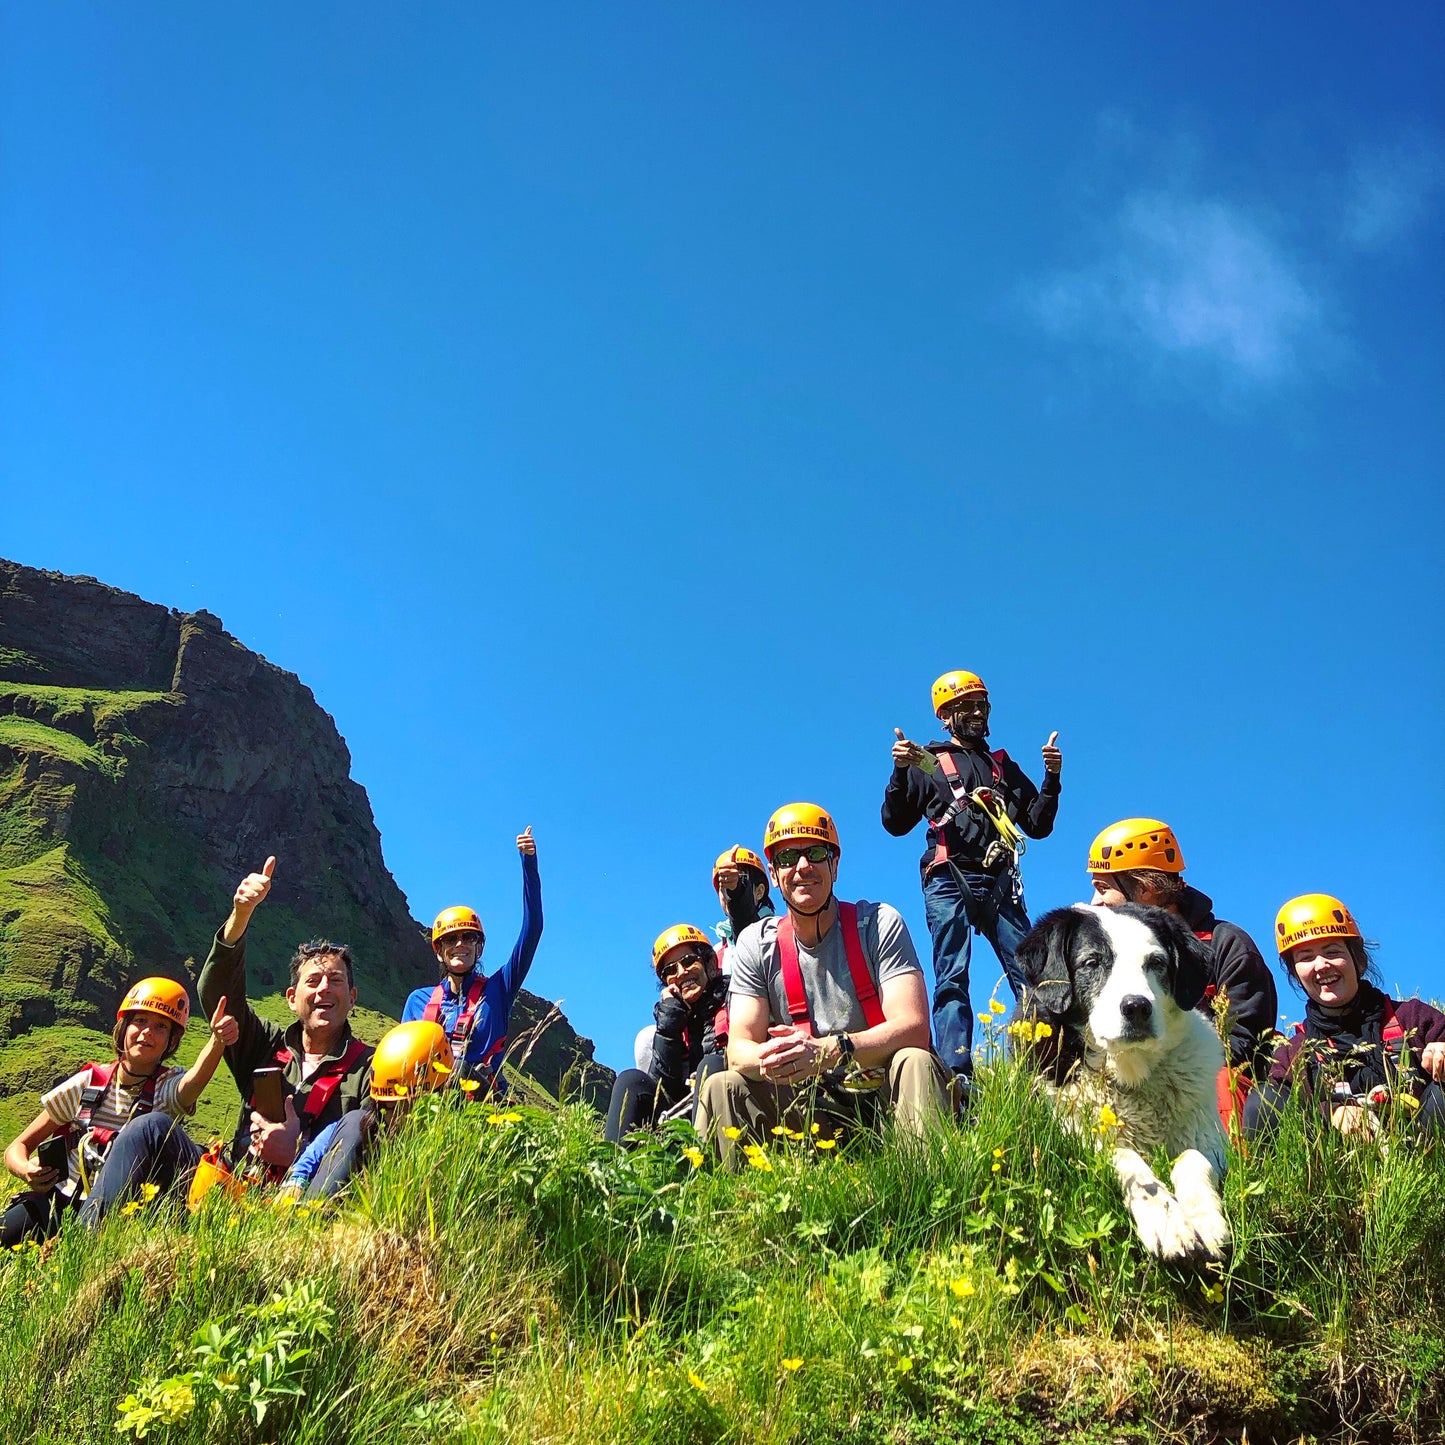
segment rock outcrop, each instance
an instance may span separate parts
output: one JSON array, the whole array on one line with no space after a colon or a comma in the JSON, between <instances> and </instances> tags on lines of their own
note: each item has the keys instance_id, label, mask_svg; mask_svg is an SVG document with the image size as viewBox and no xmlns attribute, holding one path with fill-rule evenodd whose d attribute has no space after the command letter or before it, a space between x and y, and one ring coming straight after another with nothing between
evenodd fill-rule
<instances>
[{"instance_id":1,"label":"rock outcrop","mask_svg":"<svg viewBox=\"0 0 1445 1445\"><path fill-rule=\"evenodd\" d=\"M386 865L366 792L350 775L351 756L333 721L299 679L241 645L210 612L179 613L85 577L70 577L0 561L0 1044L28 1030L55 1024L85 1024L107 1032L124 981L149 972L184 978L202 959L238 878L272 852L281 859L272 895L252 925L252 989L282 989L291 948L301 939L322 934L352 944L363 1002L395 1018L407 991L435 976L430 948ZM559 1020L535 1050L528 1069L548 1089L591 1059L591 1046ZM548 1006L528 997L521 1016L534 1017Z\"/></svg>"}]
</instances>

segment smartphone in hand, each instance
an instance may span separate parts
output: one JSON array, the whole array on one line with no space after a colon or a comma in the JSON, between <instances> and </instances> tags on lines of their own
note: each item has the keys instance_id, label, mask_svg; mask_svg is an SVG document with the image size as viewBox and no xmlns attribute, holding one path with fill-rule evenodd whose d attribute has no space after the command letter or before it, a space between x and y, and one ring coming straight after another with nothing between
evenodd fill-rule
<instances>
[{"instance_id":1,"label":"smartphone in hand","mask_svg":"<svg viewBox=\"0 0 1445 1445\"><path fill-rule=\"evenodd\" d=\"M60 1135L43 1141L36 1152L36 1157L42 1166L55 1171L62 1181L67 1176L69 1151L66 1139Z\"/></svg>"},{"instance_id":2,"label":"smartphone in hand","mask_svg":"<svg viewBox=\"0 0 1445 1445\"><path fill-rule=\"evenodd\" d=\"M270 1122L281 1123L285 1120L282 1070L278 1067L267 1067L254 1070L252 1084L251 1107Z\"/></svg>"}]
</instances>

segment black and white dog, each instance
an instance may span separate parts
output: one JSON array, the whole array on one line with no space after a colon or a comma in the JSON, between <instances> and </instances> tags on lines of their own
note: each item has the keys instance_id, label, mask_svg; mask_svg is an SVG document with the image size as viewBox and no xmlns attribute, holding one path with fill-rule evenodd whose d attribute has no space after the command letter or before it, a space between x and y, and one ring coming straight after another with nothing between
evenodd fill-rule
<instances>
[{"instance_id":1,"label":"black and white dog","mask_svg":"<svg viewBox=\"0 0 1445 1445\"><path fill-rule=\"evenodd\" d=\"M1047 913L1024 939L1015 955L1027 983L1018 1014L1024 1021L1050 1023L1053 1034L1032 1055L1047 1072L1062 1116L1070 1125L1113 1145L1113 1163L1144 1247L1161 1259L1220 1258L1231 1236L1217 1189L1227 1166L1226 1140L1217 1107L1216 1077L1225 1060L1221 1040L1197 1009L1206 988L1205 947L1175 914L1130 904L1112 908L1077 905ZM1171 1172L1172 1193L1154 1174L1143 1157L1161 1148L1175 1157Z\"/></svg>"}]
</instances>

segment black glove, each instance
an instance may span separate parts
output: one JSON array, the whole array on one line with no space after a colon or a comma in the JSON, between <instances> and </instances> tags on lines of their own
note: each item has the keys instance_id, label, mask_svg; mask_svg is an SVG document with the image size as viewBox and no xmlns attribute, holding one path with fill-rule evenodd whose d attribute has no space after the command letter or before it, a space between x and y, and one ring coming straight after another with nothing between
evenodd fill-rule
<instances>
[{"instance_id":1,"label":"black glove","mask_svg":"<svg viewBox=\"0 0 1445 1445\"><path fill-rule=\"evenodd\" d=\"M689 1009L682 1000L668 994L660 998L654 1008L654 1017L658 1033L670 1038L682 1038L689 1018Z\"/></svg>"}]
</instances>

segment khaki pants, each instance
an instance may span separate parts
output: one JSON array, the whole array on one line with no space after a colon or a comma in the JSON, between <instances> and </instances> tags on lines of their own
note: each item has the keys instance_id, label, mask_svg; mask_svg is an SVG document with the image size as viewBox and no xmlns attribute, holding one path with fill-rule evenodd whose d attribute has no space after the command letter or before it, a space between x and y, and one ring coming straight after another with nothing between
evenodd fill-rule
<instances>
[{"instance_id":1,"label":"khaki pants","mask_svg":"<svg viewBox=\"0 0 1445 1445\"><path fill-rule=\"evenodd\" d=\"M730 1167L740 1167L744 1142L767 1143L772 1129L781 1125L807 1131L814 1122L820 1125L819 1137L828 1138L876 1124L887 1106L892 1108L899 1129L921 1136L932 1119L944 1117L948 1110L948 1081L940 1062L930 1050L904 1047L888 1060L886 1084L874 1091L856 1094L823 1080L798 1087L751 1079L732 1069L714 1074L706 1080L698 1101L696 1128L705 1141L717 1143L723 1162ZM742 1131L736 1139L724 1132L730 1128Z\"/></svg>"}]
</instances>

